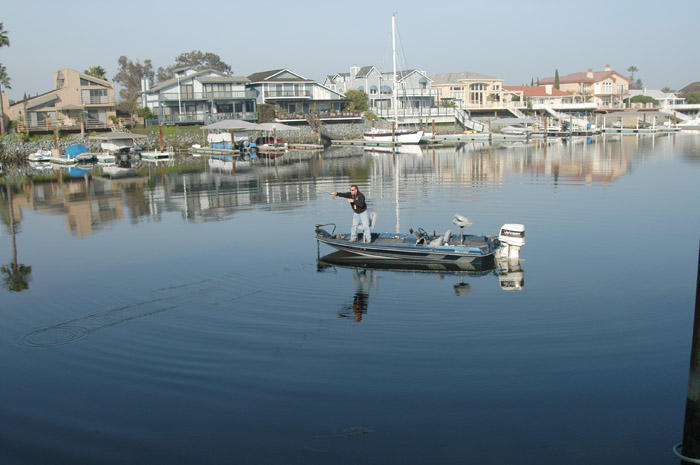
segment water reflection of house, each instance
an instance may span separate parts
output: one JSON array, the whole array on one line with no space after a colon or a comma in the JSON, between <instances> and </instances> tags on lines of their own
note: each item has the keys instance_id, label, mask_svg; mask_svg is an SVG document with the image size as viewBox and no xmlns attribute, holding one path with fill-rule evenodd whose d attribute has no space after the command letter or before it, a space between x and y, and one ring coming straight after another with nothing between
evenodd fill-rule
<instances>
[{"instance_id":1,"label":"water reflection of house","mask_svg":"<svg viewBox=\"0 0 700 465\"><path fill-rule=\"evenodd\" d=\"M22 218L21 213L25 209L47 214L64 216L68 230L74 235L84 237L100 229L113 222L122 219L124 215L124 211L122 199L120 192L113 192L106 183L80 180L62 183L43 183L24 186L23 193L13 196L13 208L16 218Z\"/></svg>"}]
</instances>

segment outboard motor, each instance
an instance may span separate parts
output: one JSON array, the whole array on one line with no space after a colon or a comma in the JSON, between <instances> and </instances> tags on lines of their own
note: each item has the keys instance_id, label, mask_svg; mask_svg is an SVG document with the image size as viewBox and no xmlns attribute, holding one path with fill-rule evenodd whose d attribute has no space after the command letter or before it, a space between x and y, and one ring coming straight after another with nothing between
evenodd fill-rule
<instances>
[{"instance_id":1,"label":"outboard motor","mask_svg":"<svg viewBox=\"0 0 700 465\"><path fill-rule=\"evenodd\" d=\"M502 243L498 250L498 257L512 259L519 259L520 253L520 248L525 245L525 227L521 224L504 224L500 229L498 240Z\"/></svg>"}]
</instances>

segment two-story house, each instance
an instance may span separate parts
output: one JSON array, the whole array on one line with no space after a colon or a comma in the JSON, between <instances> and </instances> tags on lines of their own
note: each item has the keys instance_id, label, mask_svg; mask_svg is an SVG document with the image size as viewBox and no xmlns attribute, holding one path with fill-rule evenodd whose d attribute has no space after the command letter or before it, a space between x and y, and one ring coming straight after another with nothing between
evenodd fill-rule
<instances>
[{"instance_id":1,"label":"two-story house","mask_svg":"<svg viewBox=\"0 0 700 465\"><path fill-rule=\"evenodd\" d=\"M235 76L212 69L197 70L193 68L182 68L174 70L175 76L152 87L147 79L142 80L141 106L149 108L162 124L184 124L207 123L223 119L237 119L253 121L257 120L255 92L246 87L250 82L247 77Z\"/></svg>"},{"instance_id":2,"label":"two-story house","mask_svg":"<svg viewBox=\"0 0 700 465\"><path fill-rule=\"evenodd\" d=\"M111 82L88 75L75 70L66 68L55 72L53 77L54 83L54 89L45 93L19 101L7 107L5 111L9 119L19 121L21 127L29 131L49 131L54 129L67 130L94 129L106 129L111 125L110 116L116 115L116 110L114 96L114 86Z\"/></svg>"},{"instance_id":3,"label":"two-story house","mask_svg":"<svg viewBox=\"0 0 700 465\"><path fill-rule=\"evenodd\" d=\"M327 119L339 114L342 110L343 105L346 101L342 93L303 76L288 69L277 69L267 71L257 72L248 76L249 81L248 88L255 92L257 104L267 104L275 106L277 110L275 116L278 121L285 121L292 122L305 120L305 115L316 114L322 119Z\"/></svg>"},{"instance_id":4,"label":"two-story house","mask_svg":"<svg viewBox=\"0 0 700 465\"><path fill-rule=\"evenodd\" d=\"M397 71L395 90L393 72L380 72L376 66L352 66L349 73L339 73L327 76L324 85L343 94L351 89L364 91L368 95L369 109L379 116L384 117L389 117L393 115L392 104L395 96L397 114L401 116L412 116L429 115L435 99L440 94L431 88L432 80L425 71L412 69L408 70Z\"/></svg>"},{"instance_id":5,"label":"two-story house","mask_svg":"<svg viewBox=\"0 0 700 465\"><path fill-rule=\"evenodd\" d=\"M503 79L472 72L459 72L457 73L445 73L432 76L433 82L432 87L439 91L439 98L442 104L452 105L458 108L467 110L473 113L486 112L524 108L525 105L522 98L522 92L509 91L503 87Z\"/></svg>"},{"instance_id":6,"label":"two-story house","mask_svg":"<svg viewBox=\"0 0 700 465\"><path fill-rule=\"evenodd\" d=\"M559 89L565 92L581 95L588 101L592 101L596 103L600 109L608 109L623 108L625 104L623 99L628 95L630 80L612 69L608 64L603 71L594 71L591 69L585 72L579 72L561 76L559 80ZM555 84L555 77L549 77L538 81L542 85Z\"/></svg>"}]
</instances>

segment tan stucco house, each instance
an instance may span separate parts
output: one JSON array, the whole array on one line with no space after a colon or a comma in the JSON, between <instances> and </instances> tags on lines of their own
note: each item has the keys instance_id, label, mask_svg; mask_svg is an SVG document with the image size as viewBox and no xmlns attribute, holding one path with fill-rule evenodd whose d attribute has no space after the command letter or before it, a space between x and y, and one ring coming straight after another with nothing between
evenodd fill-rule
<instances>
[{"instance_id":1,"label":"tan stucco house","mask_svg":"<svg viewBox=\"0 0 700 465\"><path fill-rule=\"evenodd\" d=\"M628 95L630 80L612 69L608 64L603 71L594 71L590 69L586 72L579 72L561 76L559 90L583 96L587 100L595 102L599 109L607 109L624 108L624 98ZM539 80L540 85L553 85L555 80L554 76Z\"/></svg>"},{"instance_id":2,"label":"tan stucco house","mask_svg":"<svg viewBox=\"0 0 700 465\"><path fill-rule=\"evenodd\" d=\"M491 111L512 108L523 108L524 104L521 93L507 91L503 86L503 79L472 72L438 74L431 77L432 81L432 88L439 91L441 104L446 102L453 103L458 108L466 109L473 112L481 110Z\"/></svg>"},{"instance_id":3,"label":"tan stucco house","mask_svg":"<svg viewBox=\"0 0 700 465\"><path fill-rule=\"evenodd\" d=\"M66 68L55 72L53 76L54 89L44 93L13 104L6 107L6 112L9 119L18 121L20 127L30 131L47 131L55 129L68 130L93 129L105 129L111 126L110 116L116 115L114 92L114 86L111 82L88 75L75 70Z\"/></svg>"}]
</instances>

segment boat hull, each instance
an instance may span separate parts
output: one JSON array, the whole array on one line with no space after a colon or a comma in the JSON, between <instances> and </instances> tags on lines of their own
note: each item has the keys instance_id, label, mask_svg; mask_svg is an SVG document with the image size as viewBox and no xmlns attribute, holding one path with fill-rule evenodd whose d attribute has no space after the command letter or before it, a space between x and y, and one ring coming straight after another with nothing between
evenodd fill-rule
<instances>
[{"instance_id":1,"label":"boat hull","mask_svg":"<svg viewBox=\"0 0 700 465\"><path fill-rule=\"evenodd\" d=\"M401 236L403 240L385 241L382 234L372 234L373 241L369 243L363 243L361 233L357 242L348 241L345 237L337 238L321 230L317 235L317 240L340 251L373 259L390 260L406 263L451 263L461 266L467 265L480 266L488 265L494 261L497 248L484 236L482 248L456 245L442 245L436 246L412 244L408 236Z\"/></svg>"},{"instance_id":2,"label":"boat hull","mask_svg":"<svg viewBox=\"0 0 700 465\"><path fill-rule=\"evenodd\" d=\"M418 130L414 131L397 131L393 135L391 131L385 132L374 132L364 133L363 136L364 140L368 141L383 142L390 142L395 141L404 144L418 144L423 136L423 131Z\"/></svg>"}]
</instances>

